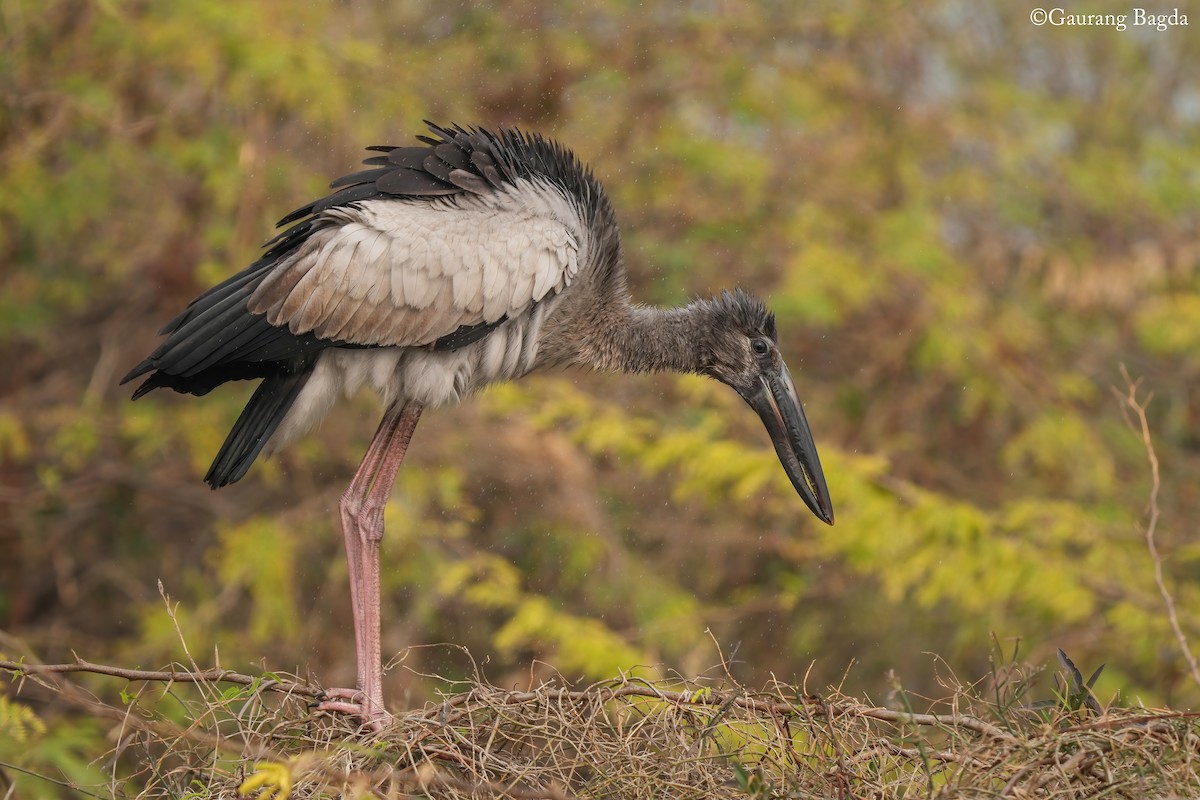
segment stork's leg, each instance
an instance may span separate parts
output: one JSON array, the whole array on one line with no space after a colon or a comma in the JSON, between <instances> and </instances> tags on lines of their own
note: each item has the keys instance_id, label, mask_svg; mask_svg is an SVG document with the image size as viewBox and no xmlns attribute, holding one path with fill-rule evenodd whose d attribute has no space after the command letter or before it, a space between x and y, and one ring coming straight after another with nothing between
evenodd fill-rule
<instances>
[{"instance_id":1,"label":"stork's leg","mask_svg":"<svg viewBox=\"0 0 1200 800\"><path fill-rule=\"evenodd\" d=\"M348 488L341 498L340 512L348 560L355 631L357 664L357 690L331 689L326 692L327 699L318 705L318 709L355 714L378 728L388 716L383 704L380 620L380 575L379 550L384 528L384 510L422 409L421 403L409 401L389 408Z\"/></svg>"}]
</instances>

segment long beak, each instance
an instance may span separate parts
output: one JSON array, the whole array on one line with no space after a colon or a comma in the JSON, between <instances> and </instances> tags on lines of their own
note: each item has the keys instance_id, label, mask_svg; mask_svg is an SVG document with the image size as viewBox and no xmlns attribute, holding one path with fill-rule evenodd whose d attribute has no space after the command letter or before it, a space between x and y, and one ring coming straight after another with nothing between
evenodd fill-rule
<instances>
[{"instance_id":1,"label":"long beak","mask_svg":"<svg viewBox=\"0 0 1200 800\"><path fill-rule=\"evenodd\" d=\"M815 444L801 404L786 364L780 361L778 370L764 370L759 376L755 387L743 396L764 422L779 458L787 474L800 496L816 516L832 526L834 519L832 505Z\"/></svg>"}]
</instances>

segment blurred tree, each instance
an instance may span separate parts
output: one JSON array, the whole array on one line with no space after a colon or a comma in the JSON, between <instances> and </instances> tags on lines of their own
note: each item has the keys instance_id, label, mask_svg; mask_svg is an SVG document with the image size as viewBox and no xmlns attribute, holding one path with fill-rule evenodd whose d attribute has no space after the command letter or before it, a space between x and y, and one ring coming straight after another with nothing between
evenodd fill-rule
<instances>
[{"instance_id":1,"label":"blurred tree","mask_svg":"<svg viewBox=\"0 0 1200 800\"><path fill-rule=\"evenodd\" d=\"M154 586L160 577L177 604L176 621L198 658L219 646L224 664L308 665L330 684L354 674L335 502L375 424L367 400L232 488L213 495L198 480L250 390L217 392L197 403L156 396L132 405L114 382L154 344L154 330L205 286L250 261L275 220L351 167L364 144L407 143L428 119L536 128L567 143L594 167L614 197L638 299L667 303L737 283L771 295L826 466L839 519L831 530L810 522L752 419L732 394L695 380L565 375L500 388L424 422L389 509L385 570L385 650L445 641L466 646L502 684L530 680L537 659L576 677L609 677L618 669L696 673L716 664L715 637L744 681L803 675L814 660L813 682L833 681L856 659L848 688L883 694L890 667L914 690L934 691L925 653L937 652L967 675L982 674L991 635L1026 638L1047 662L1060 644L1084 663L1110 663L1098 691L1132 691L1148 701L1197 702L1166 624L1138 527L1149 488L1144 453L1109 394L1123 363L1156 394L1150 412L1163 471L1161 544L1187 632L1198 630L1200 549L1186 536L1200 506L1194 480L1200 460L1200 104L1197 53L1182 30L1033 27L1022 8L933 1L914 3L597 3L582 11L539 0L478 5L421 1L338 4L6 0L0 13L0 494L0 624L52 660L74 650L93 659L152 664L180 657L178 634ZM456 676L474 668L454 647L413 650L405 664ZM390 678L419 696L428 687L399 671Z\"/></svg>"}]
</instances>

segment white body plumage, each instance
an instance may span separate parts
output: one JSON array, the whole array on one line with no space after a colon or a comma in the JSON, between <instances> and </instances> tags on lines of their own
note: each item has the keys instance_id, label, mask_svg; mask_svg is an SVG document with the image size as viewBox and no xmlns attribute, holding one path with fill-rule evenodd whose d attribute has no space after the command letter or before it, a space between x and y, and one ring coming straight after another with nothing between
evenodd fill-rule
<instances>
[{"instance_id":1,"label":"white body plumage","mask_svg":"<svg viewBox=\"0 0 1200 800\"><path fill-rule=\"evenodd\" d=\"M520 378L537 366L538 344L542 323L555 304L552 300L533 308L532 314L505 322L485 338L457 350L445 351L396 346L370 349L330 349L321 353L311 376L265 449L266 454L274 453L311 429L323 419L340 397L352 397L365 389L373 390L388 406L400 399L414 400L430 408L454 403L490 383Z\"/></svg>"}]
</instances>

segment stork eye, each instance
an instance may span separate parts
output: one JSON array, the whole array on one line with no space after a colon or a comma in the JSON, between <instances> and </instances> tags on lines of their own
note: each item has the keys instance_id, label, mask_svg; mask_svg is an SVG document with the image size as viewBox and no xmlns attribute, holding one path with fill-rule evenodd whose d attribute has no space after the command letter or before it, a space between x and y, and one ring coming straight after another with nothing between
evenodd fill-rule
<instances>
[{"instance_id":1,"label":"stork eye","mask_svg":"<svg viewBox=\"0 0 1200 800\"><path fill-rule=\"evenodd\" d=\"M751 347L754 354L758 356L766 356L770 351L770 346L766 339L760 337L752 340Z\"/></svg>"}]
</instances>

